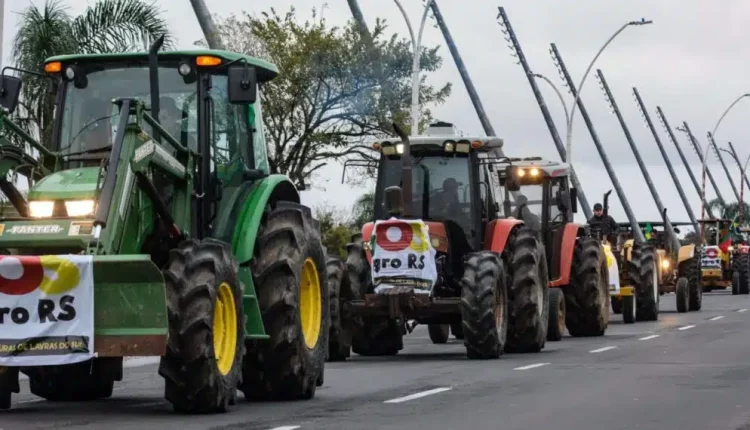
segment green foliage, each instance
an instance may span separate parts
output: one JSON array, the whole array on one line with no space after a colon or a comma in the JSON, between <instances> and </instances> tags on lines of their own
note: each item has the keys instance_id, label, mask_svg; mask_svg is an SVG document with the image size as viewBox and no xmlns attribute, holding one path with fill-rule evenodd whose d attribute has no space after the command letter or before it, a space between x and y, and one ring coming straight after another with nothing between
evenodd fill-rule
<instances>
[{"instance_id":1,"label":"green foliage","mask_svg":"<svg viewBox=\"0 0 750 430\"><path fill-rule=\"evenodd\" d=\"M720 200L717 198L708 202L708 206L715 215L725 219L733 220L734 218L739 216L741 205L737 202L727 202L726 207L722 207ZM742 203L743 219L742 226L750 226L750 205L745 202Z\"/></svg>"},{"instance_id":2,"label":"green foliage","mask_svg":"<svg viewBox=\"0 0 750 430\"><path fill-rule=\"evenodd\" d=\"M355 202L351 210L347 212L324 203L315 207L314 212L315 216L320 222L320 226L323 243L330 255L337 255L343 258L346 256L345 246L351 241L352 234L358 232L365 223L370 222L374 220L374 193L368 192L359 197Z\"/></svg>"},{"instance_id":3,"label":"green foliage","mask_svg":"<svg viewBox=\"0 0 750 430\"><path fill-rule=\"evenodd\" d=\"M39 72L44 61L51 56L78 53L102 53L146 50L152 40L161 35L165 35L164 47L168 49L174 45L168 30L167 25L155 3L148 3L143 0L99 0L85 10L81 15L74 17L68 13L68 7L59 0L47 0L42 8L32 4L21 12L21 24L12 42L12 55L18 68ZM47 80L25 74L22 76L24 83L20 106L13 119L33 136L46 144L50 136L55 96L47 92Z\"/></svg>"},{"instance_id":4,"label":"green foliage","mask_svg":"<svg viewBox=\"0 0 750 430\"><path fill-rule=\"evenodd\" d=\"M333 159L372 157L371 149L366 143L368 139L392 133L391 123L408 124L411 98L411 72L412 54L410 41L395 34L387 38L385 21L378 20L372 32L372 46L365 40L352 19L342 28L329 25L324 18L318 19L314 8L312 19L301 22L293 7L281 16L273 8L259 17L244 13L240 16L233 15L225 19L217 18L219 32L228 49L268 60L278 66L281 75L262 87L261 98L263 103L264 131L268 145L271 168L301 183ZM438 88L427 84L423 72L421 85L422 128L432 119L429 105L444 102L451 92L450 83ZM421 71L432 72L440 68L442 60L435 48L422 48ZM205 41L198 41L197 45L206 46Z\"/></svg>"}]
</instances>

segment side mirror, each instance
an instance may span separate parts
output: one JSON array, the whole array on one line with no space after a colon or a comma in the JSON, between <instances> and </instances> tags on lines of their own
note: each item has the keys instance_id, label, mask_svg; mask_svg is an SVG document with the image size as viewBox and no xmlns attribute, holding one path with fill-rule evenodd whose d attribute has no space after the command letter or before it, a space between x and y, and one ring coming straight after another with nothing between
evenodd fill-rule
<instances>
[{"instance_id":1,"label":"side mirror","mask_svg":"<svg viewBox=\"0 0 750 430\"><path fill-rule=\"evenodd\" d=\"M250 104L255 103L257 96L257 77L255 68L247 65L234 65L229 67L228 72L228 101L232 104Z\"/></svg>"},{"instance_id":2,"label":"side mirror","mask_svg":"<svg viewBox=\"0 0 750 430\"><path fill-rule=\"evenodd\" d=\"M403 212L403 193L401 187L396 186L392 186L384 189L384 203L386 212L390 215L394 217L400 216Z\"/></svg>"},{"instance_id":3,"label":"side mirror","mask_svg":"<svg viewBox=\"0 0 750 430\"><path fill-rule=\"evenodd\" d=\"M558 210L564 213L568 211L570 207L569 200L571 194L567 191L558 189L555 196Z\"/></svg>"},{"instance_id":4,"label":"side mirror","mask_svg":"<svg viewBox=\"0 0 750 430\"><path fill-rule=\"evenodd\" d=\"M569 189L569 194L571 210L572 213L578 213L578 209L577 188L573 187Z\"/></svg>"},{"instance_id":5,"label":"side mirror","mask_svg":"<svg viewBox=\"0 0 750 430\"><path fill-rule=\"evenodd\" d=\"M20 78L6 75L2 75L0 78L0 106L6 109L11 113L14 112L18 104L22 85L22 81Z\"/></svg>"},{"instance_id":6,"label":"side mirror","mask_svg":"<svg viewBox=\"0 0 750 430\"><path fill-rule=\"evenodd\" d=\"M513 192L519 191L521 187L520 182L516 174L516 170L511 166L506 166L506 177L504 186L508 191Z\"/></svg>"}]
</instances>

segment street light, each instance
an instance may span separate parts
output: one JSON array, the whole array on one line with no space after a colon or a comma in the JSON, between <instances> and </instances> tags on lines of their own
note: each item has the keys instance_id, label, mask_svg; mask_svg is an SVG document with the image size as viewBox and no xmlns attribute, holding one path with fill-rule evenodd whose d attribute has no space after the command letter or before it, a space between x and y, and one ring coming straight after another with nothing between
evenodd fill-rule
<instances>
[{"instance_id":1,"label":"street light","mask_svg":"<svg viewBox=\"0 0 750 430\"><path fill-rule=\"evenodd\" d=\"M405 20L412 42L413 53L412 74L412 87L411 118L412 124L411 131L411 135L416 136L418 132L419 114L419 76L421 51L420 51L423 32L429 10L434 0L428 0L425 6L416 38L410 21L406 12L399 0L394 0Z\"/></svg>"},{"instance_id":2,"label":"street light","mask_svg":"<svg viewBox=\"0 0 750 430\"><path fill-rule=\"evenodd\" d=\"M704 218L705 214L705 204L703 203L705 200L705 192L706 166L708 158L708 151L714 138L716 131L726 116L743 98L750 97L750 93L745 93L734 100L719 118L712 131L707 133L708 141L703 149L702 174L702 191L703 197L701 205L701 218ZM701 241L703 238L703 228L701 228ZM743 202L739 202L741 206Z\"/></svg>"},{"instance_id":3,"label":"street light","mask_svg":"<svg viewBox=\"0 0 750 430\"><path fill-rule=\"evenodd\" d=\"M566 145L566 162L572 166L572 132L573 120L577 106L577 103L581 95L582 88L589 73L597 59L610 43L626 28L630 26L637 26L650 24L654 21L643 18L639 21L632 21L625 24L616 31L605 43L596 54L588 66L576 90L576 95L573 101L573 104L567 124Z\"/></svg>"},{"instance_id":4,"label":"street light","mask_svg":"<svg viewBox=\"0 0 750 430\"><path fill-rule=\"evenodd\" d=\"M570 117L569 113L564 97L562 93L558 88L550 79L543 75L536 73L530 73L529 75L533 77L541 79L548 83L552 88L555 92L560 100L564 110L566 121L566 125L570 121Z\"/></svg>"}]
</instances>

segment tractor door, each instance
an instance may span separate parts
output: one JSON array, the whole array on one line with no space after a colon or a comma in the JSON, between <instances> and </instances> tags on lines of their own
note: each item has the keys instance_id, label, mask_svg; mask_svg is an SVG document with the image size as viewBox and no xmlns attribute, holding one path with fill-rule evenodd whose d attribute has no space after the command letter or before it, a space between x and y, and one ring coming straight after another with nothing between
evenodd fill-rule
<instances>
[{"instance_id":1,"label":"tractor door","mask_svg":"<svg viewBox=\"0 0 750 430\"><path fill-rule=\"evenodd\" d=\"M558 202L561 192L568 190L567 178L549 178L545 183L543 198L542 229L542 233L544 241L550 279L557 279L560 275L560 265L564 227L568 223L572 221L572 214L567 211L561 211Z\"/></svg>"}]
</instances>

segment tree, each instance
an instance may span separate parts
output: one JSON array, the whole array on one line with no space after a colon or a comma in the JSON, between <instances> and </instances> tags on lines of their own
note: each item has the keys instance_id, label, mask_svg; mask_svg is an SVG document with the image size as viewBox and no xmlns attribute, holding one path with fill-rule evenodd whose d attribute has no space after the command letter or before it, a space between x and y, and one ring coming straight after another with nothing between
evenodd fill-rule
<instances>
[{"instance_id":1,"label":"tree","mask_svg":"<svg viewBox=\"0 0 750 430\"><path fill-rule=\"evenodd\" d=\"M374 212L375 206L375 192L368 192L361 195L355 202L352 209L353 219L353 227L358 230L362 225L373 220L375 216Z\"/></svg>"},{"instance_id":2,"label":"tree","mask_svg":"<svg viewBox=\"0 0 750 430\"><path fill-rule=\"evenodd\" d=\"M389 38L384 34L387 28L384 21L378 20L372 32L372 45L365 39L352 19L342 28L327 25L324 19L318 19L314 8L312 20L299 22L293 7L283 16L272 9L258 17L245 13L217 20L220 34L230 50L265 59L277 65L281 72L277 78L263 85L260 95L263 105L265 137L269 148L269 164L274 171L285 174L297 182L303 182L332 160L356 157L372 158L372 150L364 144L368 139L392 134L391 123L407 124L410 112L411 44L407 39L393 35ZM423 102L421 128L431 121L430 105L444 102L451 92L450 82L438 88L427 84L423 72L420 97ZM421 65L424 72L433 72L441 66L442 60L436 48L423 48ZM375 72L377 64L382 70L387 82ZM203 40L197 45L206 46Z\"/></svg>"},{"instance_id":3,"label":"tree","mask_svg":"<svg viewBox=\"0 0 750 430\"><path fill-rule=\"evenodd\" d=\"M707 201L707 206L712 212L721 214L721 218L732 220L736 217L739 217L740 209L740 204L737 202L728 202L725 207L721 205L720 199L716 198L708 202ZM743 201L743 225L747 226L750 225L750 205Z\"/></svg>"},{"instance_id":4,"label":"tree","mask_svg":"<svg viewBox=\"0 0 750 430\"><path fill-rule=\"evenodd\" d=\"M68 13L68 8L58 0L47 0L41 9L33 4L21 12L21 24L12 42L12 55L18 68L38 72L44 61L51 56L78 53L101 53L145 50L153 39L165 34L165 49L172 47L174 42L168 32L167 25L155 3L148 3L143 0L100 0L85 9L81 15L73 17ZM23 91L19 108L13 119L22 127L42 142L47 144L51 129L55 97L47 91L47 80L23 73Z\"/></svg>"},{"instance_id":5,"label":"tree","mask_svg":"<svg viewBox=\"0 0 750 430\"><path fill-rule=\"evenodd\" d=\"M329 255L336 255L342 258L346 256L346 246L350 241L352 232L345 214L341 211L325 203L319 205L314 208L314 216L320 223L320 231L323 244L326 248Z\"/></svg>"}]
</instances>

